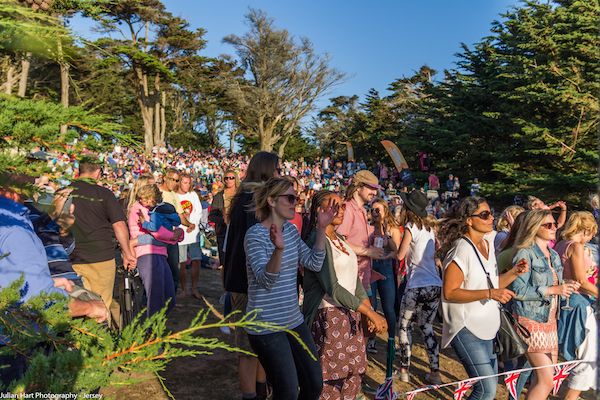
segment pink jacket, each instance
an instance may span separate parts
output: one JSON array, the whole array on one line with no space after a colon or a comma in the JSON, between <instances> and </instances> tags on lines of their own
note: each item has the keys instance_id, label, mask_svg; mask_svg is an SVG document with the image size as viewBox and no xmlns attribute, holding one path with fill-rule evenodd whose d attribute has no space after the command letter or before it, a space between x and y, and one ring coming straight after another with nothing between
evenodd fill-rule
<instances>
[{"instance_id":1,"label":"pink jacket","mask_svg":"<svg viewBox=\"0 0 600 400\"><path fill-rule=\"evenodd\" d=\"M131 238L137 238L139 235L149 233L156 239L171 244L177 243L171 239L173 239L173 232L161 227L161 229L157 232L148 232L142 229L139 224L139 218L138 213L140 210L146 219L149 220L149 210L138 202L135 202L129 211L128 220L128 224ZM139 257L143 255L152 254L163 255L167 256L167 248L163 246L149 245L143 245L135 247L136 257ZM182 234L180 239L184 239Z\"/></svg>"}]
</instances>

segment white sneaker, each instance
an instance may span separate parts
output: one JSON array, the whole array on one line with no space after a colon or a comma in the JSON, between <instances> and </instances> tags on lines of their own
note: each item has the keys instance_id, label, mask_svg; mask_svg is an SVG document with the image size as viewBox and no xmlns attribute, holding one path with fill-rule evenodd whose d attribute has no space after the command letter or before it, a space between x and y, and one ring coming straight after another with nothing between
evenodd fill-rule
<instances>
[{"instance_id":1,"label":"white sneaker","mask_svg":"<svg viewBox=\"0 0 600 400\"><path fill-rule=\"evenodd\" d=\"M409 382L409 375L407 371L399 371L399 373L400 381L405 382Z\"/></svg>"}]
</instances>

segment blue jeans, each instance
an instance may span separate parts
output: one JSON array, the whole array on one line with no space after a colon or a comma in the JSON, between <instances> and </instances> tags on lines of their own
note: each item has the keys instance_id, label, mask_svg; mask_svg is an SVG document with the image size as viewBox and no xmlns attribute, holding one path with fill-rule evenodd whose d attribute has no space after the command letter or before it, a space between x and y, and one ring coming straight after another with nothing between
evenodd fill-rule
<instances>
[{"instance_id":1,"label":"blue jeans","mask_svg":"<svg viewBox=\"0 0 600 400\"><path fill-rule=\"evenodd\" d=\"M395 336L397 315L395 310L396 288L394 273L393 269L392 260L373 260L373 270L385 276L386 280L379 280L371 284L371 291L373 295L371 299L372 308L377 309L377 292L379 293L385 318L388 326L388 338L394 338Z\"/></svg>"},{"instance_id":2,"label":"blue jeans","mask_svg":"<svg viewBox=\"0 0 600 400\"><path fill-rule=\"evenodd\" d=\"M273 388L273 400L315 400L319 399L323 386L322 370L319 361L319 356L310 331L305 322L293 329L307 346L316 359L312 359L308 353L295 338L284 332L279 332L262 335L247 335L252 348L257 355Z\"/></svg>"},{"instance_id":3,"label":"blue jeans","mask_svg":"<svg viewBox=\"0 0 600 400\"><path fill-rule=\"evenodd\" d=\"M169 306L168 311L172 310L175 304L175 290L171 272L166 256L155 254L148 254L140 256L137 260L137 267L146 293L147 303L146 307L147 316L150 316L162 309L169 300Z\"/></svg>"},{"instance_id":4,"label":"blue jeans","mask_svg":"<svg viewBox=\"0 0 600 400\"><path fill-rule=\"evenodd\" d=\"M494 350L493 340L484 340L480 339L471 333L467 328L463 328L452 340L451 345L467 373L469 377L473 377L493 375L498 373L497 359ZM468 400L494 400L498 382L498 378L491 378L480 380L473 384L473 388Z\"/></svg>"}]
</instances>

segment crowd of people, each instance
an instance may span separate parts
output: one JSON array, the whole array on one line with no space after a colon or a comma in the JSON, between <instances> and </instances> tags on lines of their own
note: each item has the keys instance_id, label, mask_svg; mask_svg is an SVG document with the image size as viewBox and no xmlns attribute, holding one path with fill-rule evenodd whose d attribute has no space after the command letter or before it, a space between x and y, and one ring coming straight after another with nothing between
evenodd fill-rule
<instances>
[{"instance_id":1,"label":"crowd of people","mask_svg":"<svg viewBox=\"0 0 600 400\"><path fill-rule=\"evenodd\" d=\"M147 316L175 305L177 294L199 298L200 266L210 265L212 253L203 251L204 233L214 230L216 241L215 265L222 269L227 314L234 320L251 311L263 328L233 329L232 339L236 346L257 356L239 355L238 374L242 399L351 399L373 390L361 380L367 369L367 354L382 351L376 335L387 337L385 351L396 360L394 373L404 382L414 382L411 366L412 331L416 325L422 332L430 370L424 381L435 386L443 381L439 358L440 348L451 347L470 378L493 375L500 369L549 366L562 359L595 361L598 345L596 340L597 324L593 308L598 294L597 232L598 196L591 198L591 211L568 212L565 201L548 204L530 195L525 204L510 206L496 216L485 198L479 197L480 185L476 178L463 199L459 178L450 174L444 186L433 171L421 186L380 162L370 169L362 162L340 162L329 159L286 161L269 152L257 152L252 158L218 150L202 153L191 150L156 148L148 156L118 145L110 152L73 159L65 154L45 155L50 172L32 182L38 189L29 199L7 188L0 191L0 238L4 237L0 264L2 288L23 272L31 295L48 290L72 293L81 286L98 300L71 302L74 316L86 315L121 326L120 311L113 297L117 262L138 271L145 289ZM530 333L527 354L512 360L498 358L493 343L500 326L500 304L504 304ZM563 398L576 399L582 391L596 390L597 366L592 362L579 364L571 373ZM553 388L553 367L522 375L517 389L527 388L527 399L546 399ZM496 377L475 381L469 399L495 399L497 383ZM26 260L33 248L36 252L35 272ZM433 328L440 317L441 308L442 337ZM15 239L14 231L27 237Z\"/></svg>"}]
</instances>

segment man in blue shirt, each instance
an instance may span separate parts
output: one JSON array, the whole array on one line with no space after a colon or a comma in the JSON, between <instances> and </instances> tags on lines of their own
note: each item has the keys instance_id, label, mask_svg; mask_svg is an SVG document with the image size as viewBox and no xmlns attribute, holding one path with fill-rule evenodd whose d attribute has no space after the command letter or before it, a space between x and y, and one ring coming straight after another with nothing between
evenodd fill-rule
<instances>
[{"instance_id":1,"label":"man in blue shirt","mask_svg":"<svg viewBox=\"0 0 600 400\"><path fill-rule=\"evenodd\" d=\"M51 278L44 246L36 234L29 216L29 209L16 201L21 201L21 196L10 189L0 188L0 289L8 286L23 276L24 282L22 289L22 301L26 301L33 297L42 293L58 293L66 296L68 291L72 291L72 283L64 278ZM95 319L99 322L105 321L108 315L107 309L101 301L91 301L87 302L75 299L71 299L69 303L69 314L74 317L85 316ZM0 382L5 384L22 376L26 369L26 358L22 355L0 356L0 365L4 366L0 371ZM0 336L0 346L3 346L8 338Z\"/></svg>"}]
</instances>

